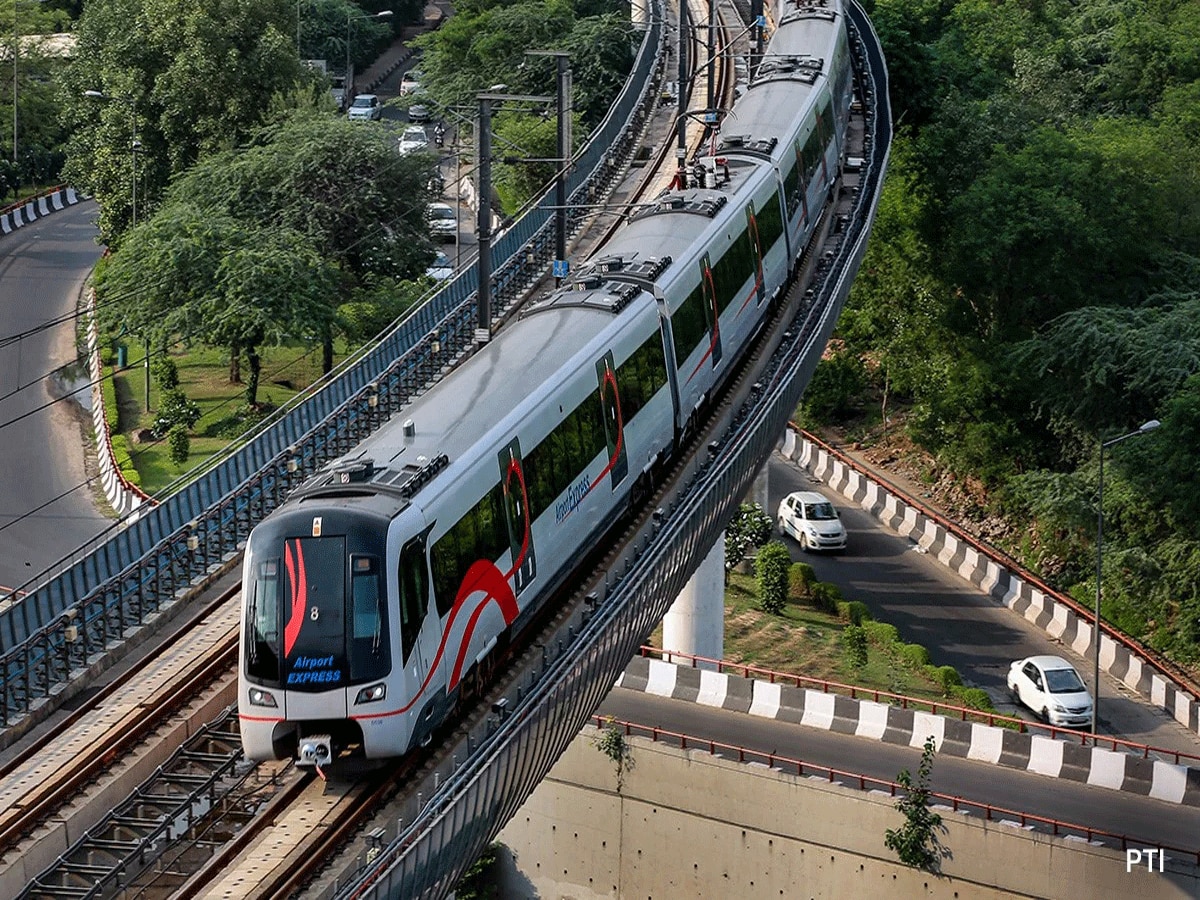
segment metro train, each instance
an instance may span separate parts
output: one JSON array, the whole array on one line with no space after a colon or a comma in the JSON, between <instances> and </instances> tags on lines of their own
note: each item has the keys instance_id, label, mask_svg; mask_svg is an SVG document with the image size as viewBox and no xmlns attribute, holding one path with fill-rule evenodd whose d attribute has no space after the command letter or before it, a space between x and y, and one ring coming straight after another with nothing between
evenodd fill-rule
<instances>
[{"instance_id":1,"label":"metro train","mask_svg":"<svg viewBox=\"0 0 1200 900\"><path fill-rule=\"evenodd\" d=\"M244 753L254 760L295 757L303 765L326 766L346 752L376 758L401 756L428 739L467 688L558 589L581 558L673 454L762 324L815 230L841 170L851 105L851 65L843 0L788 1L757 71L689 185L673 187L637 211L571 282L536 304L355 449L317 472L251 532L245 552L238 699Z\"/></svg>"}]
</instances>

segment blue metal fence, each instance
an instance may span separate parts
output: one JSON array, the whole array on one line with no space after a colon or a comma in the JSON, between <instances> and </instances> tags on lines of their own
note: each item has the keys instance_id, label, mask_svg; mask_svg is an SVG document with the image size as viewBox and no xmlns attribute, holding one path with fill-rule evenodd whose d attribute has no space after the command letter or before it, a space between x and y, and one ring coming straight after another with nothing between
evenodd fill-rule
<instances>
[{"instance_id":1,"label":"blue metal fence","mask_svg":"<svg viewBox=\"0 0 1200 900\"><path fill-rule=\"evenodd\" d=\"M388 417L425 389L474 339L477 268L473 265L312 389L205 466L158 505L136 511L97 541L80 549L23 587L26 592L0 613L0 727L7 726L68 678L70 673L158 609L243 545L251 528L284 500L289 491L329 460L349 451ZM661 13L644 35L631 76L614 107L575 161L567 186L572 205L602 192L634 149L641 125L657 101L662 69ZM554 248L552 198L548 194L496 241L492 307L501 315L515 302L522 286L542 274Z\"/></svg>"}]
</instances>

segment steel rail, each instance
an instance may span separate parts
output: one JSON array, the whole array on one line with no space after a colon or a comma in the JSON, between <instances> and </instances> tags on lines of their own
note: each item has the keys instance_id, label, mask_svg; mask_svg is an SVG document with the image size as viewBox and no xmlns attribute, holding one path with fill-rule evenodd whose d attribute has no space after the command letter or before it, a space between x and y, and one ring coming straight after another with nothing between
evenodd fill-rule
<instances>
[{"instance_id":1,"label":"steel rail","mask_svg":"<svg viewBox=\"0 0 1200 900\"><path fill-rule=\"evenodd\" d=\"M16 845L41 822L72 799L80 789L94 781L96 776L133 748L147 740L154 729L222 675L231 675L236 666L237 632L233 629L221 643L210 648L178 679L162 687L90 746L86 754L77 757L38 785L15 805L0 813L0 853ZM172 647L173 643L161 648L71 716L63 728L87 716L104 700L115 695ZM25 749L20 756L5 768L5 774L29 761L63 734L62 726ZM234 589L209 606L209 611L233 600ZM177 640L185 640L190 628L178 635ZM202 615L192 625L204 621Z\"/></svg>"}]
</instances>

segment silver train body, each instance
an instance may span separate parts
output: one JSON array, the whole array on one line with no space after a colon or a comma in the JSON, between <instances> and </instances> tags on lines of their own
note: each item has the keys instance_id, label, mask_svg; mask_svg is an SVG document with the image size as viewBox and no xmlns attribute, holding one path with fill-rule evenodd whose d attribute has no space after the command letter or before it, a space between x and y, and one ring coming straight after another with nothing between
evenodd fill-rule
<instances>
[{"instance_id":1,"label":"silver train body","mask_svg":"<svg viewBox=\"0 0 1200 900\"><path fill-rule=\"evenodd\" d=\"M298 757L301 763L321 765L356 747L368 758L400 756L428 738L475 675L557 590L581 557L627 508L638 481L664 461L761 325L809 239L840 170L852 94L848 38L840 0L814 5L787 4L755 79L726 120L719 148L705 158L704 183L670 190L630 220L570 284L531 309L347 456L313 476L251 533L245 553L239 703L243 746L250 759Z\"/></svg>"}]
</instances>

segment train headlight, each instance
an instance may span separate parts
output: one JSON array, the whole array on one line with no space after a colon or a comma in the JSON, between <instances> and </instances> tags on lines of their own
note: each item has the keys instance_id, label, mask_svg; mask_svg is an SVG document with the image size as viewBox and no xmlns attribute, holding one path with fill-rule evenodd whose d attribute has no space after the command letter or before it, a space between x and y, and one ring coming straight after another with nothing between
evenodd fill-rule
<instances>
[{"instance_id":1,"label":"train headlight","mask_svg":"<svg viewBox=\"0 0 1200 900\"><path fill-rule=\"evenodd\" d=\"M356 696L355 704L369 703L381 700L386 696L386 684L380 683L361 689Z\"/></svg>"},{"instance_id":2,"label":"train headlight","mask_svg":"<svg viewBox=\"0 0 1200 900\"><path fill-rule=\"evenodd\" d=\"M272 694L264 690L251 687L248 692L249 702L254 705L273 708L277 708L277 704Z\"/></svg>"}]
</instances>

